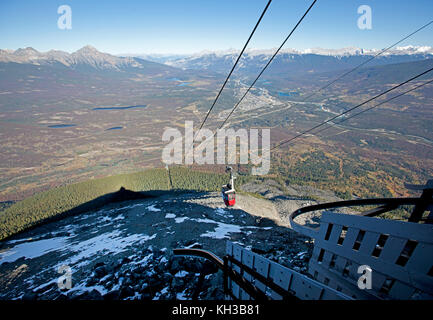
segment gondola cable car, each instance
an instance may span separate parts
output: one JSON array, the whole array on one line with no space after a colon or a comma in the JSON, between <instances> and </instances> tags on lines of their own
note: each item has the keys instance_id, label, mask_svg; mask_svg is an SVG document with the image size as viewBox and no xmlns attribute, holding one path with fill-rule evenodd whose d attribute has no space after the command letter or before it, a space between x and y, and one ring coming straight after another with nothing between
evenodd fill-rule
<instances>
[{"instance_id":1,"label":"gondola cable car","mask_svg":"<svg viewBox=\"0 0 433 320\"><path fill-rule=\"evenodd\" d=\"M222 187L222 197L224 202L226 206L231 207L235 205L236 201L236 192L234 186L234 179L237 177L234 177L232 167L227 167L225 172L230 172L230 180L228 184L223 186Z\"/></svg>"}]
</instances>

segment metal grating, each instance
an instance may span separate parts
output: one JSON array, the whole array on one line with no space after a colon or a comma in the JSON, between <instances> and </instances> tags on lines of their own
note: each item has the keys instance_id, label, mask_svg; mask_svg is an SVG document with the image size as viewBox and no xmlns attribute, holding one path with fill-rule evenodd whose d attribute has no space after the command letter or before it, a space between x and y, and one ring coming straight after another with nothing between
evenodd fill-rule
<instances>
[{"instance_id":1,"label":"metal grating","mask_svg":"<svg viewBox=\"0 0 433 320\"><path fill-rule=\"evenodd\" d=\"M350 297L324 285L319 282L254 253L237 244L227 241L226 246L226 254L229 258L227 267L231 268L253 285L270 299L275 300L280 300L294 298L313 300L350 300ZM243 300L248 300L252 298L230 278L227 281L227 288L230 293L226 298L233 298ZM253 274L247 273L248 268L264 278L260 282Z\"/></svg>"},{"instance_id":2,"label":"metal grating","mask_svg":"<svg viewBox=\"0 0 433 320\"><path fill-rule=\"evenodd\" d=\"M420 224L328 212L323 212L319 231L315 235L315 246L309 268L309 273L315 276L317 280L356 299L433 299L433 278L429 273L433 265L433 224ZM360 276L357 272L359 265L368 265L372 270L372 290L360 290L356 284ZM342 240L342 231L346 231Z\"/></svg>"}]
</instances>

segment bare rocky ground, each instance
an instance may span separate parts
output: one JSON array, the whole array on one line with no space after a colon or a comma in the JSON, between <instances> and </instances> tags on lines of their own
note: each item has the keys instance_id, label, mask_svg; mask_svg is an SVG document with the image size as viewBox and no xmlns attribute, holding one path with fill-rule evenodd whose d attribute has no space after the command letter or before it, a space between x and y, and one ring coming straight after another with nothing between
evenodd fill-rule
<instances>
[{"instance_id":1,"label":"bare rocky ground","mask_svg":"<svg viewBox=\"0 0 433 320\"><path fill-rule=\"evenodd\" d=\"M255 193L259 194L272 203L278 214L279 224L290 227L288 216L289 214L302 207L327 202L342 201L333 192L321 190L306 186L290 185L284 186L284 190L275 180L268 180L259 183L255 182L246 184L241 187L243 191ZM321 212L311 212L299 216L295 218L295 222L313 227L319 227ZM339 212L351 213L352 211L345 209L340 209Z\"/></svg>"},{"instance_id":2,"label":"bare rocky ground","mask_svg":"<svg viewBox=\"0 0 433 320\"><path fill-rule=\"evenodd\" d=\"M180 194L168 193L156 199L137 200L107 205L97 210L43 225L0 244L0 299L109 299L177 299L181 300L200 299L222 299L222 273L211 264L202 259L189 257L174 257L171 249L187 247L208 249L222 258L227 240L238 243L264 256L303 273L307 271L308 260L311 253L311 240L296 233L288 227L285 219L287 212L312 202L299 198L291 197L278 193L277 188L271 182L261 185L245 185L242 190L262 193L267 200L245 195L238 195L235 208L225 208L218 193L186 193ZM68 265L72 272L72 288L68 290L58 289L59 267ZM200 273L204 281L199 286Z\"/></svg>"}]
</instances>

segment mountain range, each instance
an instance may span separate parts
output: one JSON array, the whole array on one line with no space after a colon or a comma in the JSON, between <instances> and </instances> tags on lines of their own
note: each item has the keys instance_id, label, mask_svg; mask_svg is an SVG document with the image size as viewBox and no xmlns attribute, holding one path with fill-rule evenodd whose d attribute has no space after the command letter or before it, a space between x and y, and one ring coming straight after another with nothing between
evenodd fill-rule
<instances>
[{"instance_id":1,"label":"mountain range","mask_svg":"<svg viewBox=\"0 0 433 320\"><path fill-rule=\"evenodd\" d=\"M382 50L366 50L359 48L327 49L318 48L303 50L287 49L280 51L268 69L267 74L277 75L280 74L289 74L296 75L326 72L342 70L352 68L368 60L377 55L375 59L369 62L369 66L376 66L424 60L433 58L433 48L426 46L419 47L413 46L405 46L389 50L379 55ZM224 73L228 72L238 56L239 52L234 50L229 51L211 52L203 52L199 54L195 54L185 57L172 57L168 56L164 61L162 56L158 56L158 62L162 62L168 65L184 69L198 69ZM241 59L237 68L238 75L247 75L257 74L272 56L275 50L251 50L245 52ZM155 60L150 56L145 57L149 60Z\"/></svg>"},{"instance_id":2,"label":"mountain range","mask_svg":"<svg viewBox=\"0 0 433 320\"><path fill-rule=\"evenodd\" d=\"M101 52L92 46L88 45L72 53L56 50L51 50L47 52L40 52L30 47L13 50L0 50L0 62L6 63L10 62L14 63L40 65L52 65L59 64L74 69L85 66L100 70L121 71L127 69L142 69L152 65L156 68L156 62L162 69L162 65L184 69L206 70L213 72L224 73L228 72L239 54L238 50L216 51L207 51L191 55L127 54L119 56ZM316 48L303 50L283 49L273 62L269 70L274 73L289 72L293 74L326 72L350 68L368 60L381 51L376 49L368 50L354 47L338 49L328 49ZM406 46L388 50L370 62L368 66L383 65L423 60L433 58L433 48L428 46ZM241 75L256 73L270 58L275 50L246 50L237 68Z\"/></svg>"},{"instance_id":3,"label":"mountain range","mask_svg":"<svg viewBox=\"0 0 433 320\"><path fill-rule=\"evenodd\" d=\"M150 64L154 66L154 62L144 61L143 59L131 57L119 57L106 53L101 52L93 47L88 45L72 53L56 50L51 50L47 52L40 52L31 47L16 49L18 50L0 50L0 62L9 63L29 64L38 65L53 65L57 64L74 69L85 66L100 70L105 70L120 71L127 68L132 68L143 69Z\"/></svg>"}]
</instances>

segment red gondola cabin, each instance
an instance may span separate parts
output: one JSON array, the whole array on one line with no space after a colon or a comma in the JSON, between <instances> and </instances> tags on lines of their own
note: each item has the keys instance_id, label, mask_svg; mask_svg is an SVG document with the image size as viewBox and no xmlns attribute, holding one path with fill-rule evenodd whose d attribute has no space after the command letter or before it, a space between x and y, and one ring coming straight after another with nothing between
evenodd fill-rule
<instances>
[{"instance_id":1,"label":"red gondola cabin","mask_svg":"<svg viewBox=\"0 0 433 320\"><path fill-rule=\"evenodd\" d=\"M234 190L230 191L230 189L226 186L225 185L222 189L222 195L225 205L231 207L235 205L236 199L236 194Z\"/></svg>"},{"instance_id":2,"label":"red gondola cabin","mask_svg":"<svg viewBox=\"0 0 433 320\"><path fill-rule=\"evenodd\" d=\"M222 187L222 197L224 202L226 206L231 207L235 205L236 201L236 192L234 186L234 180L235 178L232 172L232 168L231 167L227 167L225 172L230 172L230 182Z\"/></svg>"}]
</instances>

